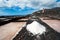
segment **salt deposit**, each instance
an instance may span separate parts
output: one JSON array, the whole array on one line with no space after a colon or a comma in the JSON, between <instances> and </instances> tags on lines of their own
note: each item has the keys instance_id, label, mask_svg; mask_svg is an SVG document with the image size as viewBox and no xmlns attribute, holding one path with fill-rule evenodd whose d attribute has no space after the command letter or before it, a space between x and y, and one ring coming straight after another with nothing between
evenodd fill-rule
<instances>
[{"instance_id":1,"label":"salt deposit","mask_svg":"<svg viewBox=\"0 0 60 40\"><path fill-rule=\"evenodd\" d=\"M36 21L34 21L30 24L28 24L26 29L32 33L34 34L32 35L40 34L40 35L46 31L46 28L42 25Z\"/></svg>"}]
</instances>

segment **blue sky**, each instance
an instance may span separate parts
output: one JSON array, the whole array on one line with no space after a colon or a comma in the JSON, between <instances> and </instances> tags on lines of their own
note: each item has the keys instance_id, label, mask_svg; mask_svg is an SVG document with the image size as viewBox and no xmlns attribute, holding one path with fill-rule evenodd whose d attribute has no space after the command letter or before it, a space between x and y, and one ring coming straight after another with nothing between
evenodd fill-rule
<instances>
[{"instance_id":1,"label":"blue sky","mask_svg":"<svg viewBox=\"0 0 60 40\"><path fill-rule=\"evenodd\" d=\"M60 0L57 0L58 3Z\"/></svg>"},{"instance_id":2,"label":"blue sky","mask_svg":"<svg viewBox=\"0 0 60 40\"><path fill-rule=\"evenodd\" d=\"M0 16L6 15L4 16L11 15L24 15L31 14L36 11L39 10L43 9L44 8L48 9L56 7L60 7L60 0L0 0Z\"/></svg>"}]
</instances>

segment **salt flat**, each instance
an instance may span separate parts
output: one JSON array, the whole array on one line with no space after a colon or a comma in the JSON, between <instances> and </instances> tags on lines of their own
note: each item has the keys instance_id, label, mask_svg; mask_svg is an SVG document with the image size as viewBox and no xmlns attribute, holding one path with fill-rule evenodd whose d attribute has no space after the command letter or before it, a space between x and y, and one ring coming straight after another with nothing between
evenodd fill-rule
<instances>
[{"instance_id":1,"label":"salt flat","mask_svg":"<svg viewBox=\"0 0 60 40\"><path fill-rule=\"evenodd\" d=\"M0 40L11 40L11 39L16 33L25 23L26 22L12 22L5 25L1 26L0 27Z\"/></svg>"},{"instance_id":2,"label":"salt flat","mask_svg":"<svg viewBox=\"0 0 60 40\"><path fill-rule=\"evenodd\" d=\"M60 33L60 20L43 20L43 17L41 20L47 24L52 28L58 32Z\"/></svg>"},{"instance_id":3,"label":"salt flat","mask_svg":"<svg viewBox=\"0 0 60 40\"><path fill-rule=\"evenodd\" d=\"M20 28L24 27L22 26L26 24L26 22L12 22L5 25L1 26L0 27L0 40L11 40L11 38L15 36L15 35L20 29ZM46 20L40 19L49 25L50 27L59 32L60 32L60 20Z\"/></svg>"}]
</instances>

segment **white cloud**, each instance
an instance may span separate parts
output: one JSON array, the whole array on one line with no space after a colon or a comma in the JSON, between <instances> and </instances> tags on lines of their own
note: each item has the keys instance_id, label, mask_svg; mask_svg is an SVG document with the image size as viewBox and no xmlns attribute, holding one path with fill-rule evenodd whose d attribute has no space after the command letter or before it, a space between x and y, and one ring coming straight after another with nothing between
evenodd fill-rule
<instances>
[{"instance_id":1,"label":"white cloud","mask_svg":"<svg viewBox=\"0 0 60 40\"><path fill-rule=\"evenodd\" d=\"M5 6L10 7L14 6L18 6L23 9L26 7L30 7L35 9L39 9L48 8L54 7L57 6L55 7L59 6L60 8L59 4L60 6L60 2L55 2L58 0L0 0L0 7ZM2 5L1 6L1 4L2 4Z\"/></svg>"},{"instance_id":2,"label":"white cloud","mask_svg":"<svg viewBox=\"0 0 60 40\"><path fill-rule=\"evenodd\" d=\"M51 4L52 5L56 3L56 0L38 0L34 1L31 1L31 4L34 9L34 7L40 9L45 8L49 8Z\"/></svg>"},{"instance_id":3,"label":"white cloud","mask_svg":"<svg viewBox=\"0 0 60 40\"><path fill-rule=\"evenodd\" d=\"M58 7L60 7L60 2L57 2L56 5Z\"/></svg>"}]
</instances>

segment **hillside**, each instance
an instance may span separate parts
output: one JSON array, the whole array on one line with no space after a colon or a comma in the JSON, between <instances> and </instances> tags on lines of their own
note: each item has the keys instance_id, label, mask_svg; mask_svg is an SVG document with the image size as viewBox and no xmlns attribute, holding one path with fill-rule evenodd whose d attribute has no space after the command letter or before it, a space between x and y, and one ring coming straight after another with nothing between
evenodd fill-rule
<instances>
[{"instance_id":1,"label":"hillside","mask_svg":"<svg viewBox=\"0 0 60 40\"><path fill-rule=\"evenodd\" d=\"M43 17L44 16L53 18L60 19L60 7L52 8L52 9L44 9L44 13L43 13L43 10L40 10L33 13L34 15L39 16L41 17L42 16ZM43 15L43 14L45 14Z\"/></svg>"}]
</instances>

